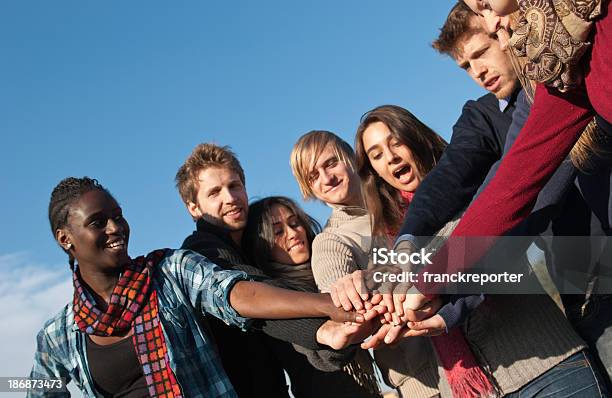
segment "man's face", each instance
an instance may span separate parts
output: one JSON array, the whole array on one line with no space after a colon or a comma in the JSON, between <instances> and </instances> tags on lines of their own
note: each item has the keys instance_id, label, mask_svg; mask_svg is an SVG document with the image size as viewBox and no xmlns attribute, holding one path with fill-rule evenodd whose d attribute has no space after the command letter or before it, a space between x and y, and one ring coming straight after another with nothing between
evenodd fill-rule
<instances>
[{"instance_id":1,"label":"man's face","mask_svg":"<svg viewBox=\"0 0 612 398\"><path fill-rule=\"evenodd\" d=\"M359 180L357 174L353 171L335 155L333 148L331 144L326 146L319 156L316 162L311 166L308 181L313 192L316 198L328 204L343 205L355 205L359 200Z\"/></svg>"},{"instance_id":2,"label":"man's face","mask_svg":"<svg viewBox=\"0 0 612 398\"><path fill-rule=\"evenodd\" d=\"M460 52L456 59L457 64L463 69L482 87L493 94L499 99L505 98L511 95L516 88L518 83L517 77L509 57L507 53L502 50L498 41L483 32L481 32L465 38L459 45Z\"/></svg>"},{"instance_id":3,"label":"man's face","mask_svg":"<svg viewBox=\"0 0 612 398\"><path fill-rule=\"evenodd\" d=\"M246 226L248 207L248 199L245 187L237 173L228 168L222 167L209 167L200 171L198 175L198 180L199 188L197 194L197 203L189 202L187 206L190 213L195 219L203 218L207 221L231 231L240 231Z\"/></svg>"}]
</instances>

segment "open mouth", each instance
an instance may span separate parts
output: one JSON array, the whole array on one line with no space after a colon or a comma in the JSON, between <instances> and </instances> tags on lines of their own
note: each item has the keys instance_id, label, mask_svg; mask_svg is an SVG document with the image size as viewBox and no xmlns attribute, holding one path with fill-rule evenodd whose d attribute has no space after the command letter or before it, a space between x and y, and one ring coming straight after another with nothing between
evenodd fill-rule
<instances>
[{"instance_id":1,"label":"open mouth","mask_svg":"<svg viewBox=\"0 0 612 398\"><path fill-rule=\"evenodd\" d=\"M401 183L405 183L409 182L412 176L412 170L410 166L408 165L404 165L392 173L394 177L400 181Z\"/></svg>"}]
</instances>

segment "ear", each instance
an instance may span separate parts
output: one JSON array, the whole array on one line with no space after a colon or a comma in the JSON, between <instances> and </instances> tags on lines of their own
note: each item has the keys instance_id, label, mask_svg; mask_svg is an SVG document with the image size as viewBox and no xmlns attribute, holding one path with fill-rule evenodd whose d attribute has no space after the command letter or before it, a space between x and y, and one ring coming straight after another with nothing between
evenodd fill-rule
<instances>
[{"instance_id":1,"label":"ear","mask_svg":"<svg viewBox=\"0 0 612 398\"><path fill-rule=\"evenodd\" d=\"M196 203L192 202L187 202L186 206L190 214L194 219L198 219L202 217L202 213L199 207Z\"/></svg>"},{"instance_id":2,"label":"ear","mask_svg":"<svg viewBox=\"0 0 612 398\"><path fill-rule=\"evenodd\" d=\"M62 228L56 230L55 236L56 240L61 247L65 250L68 251L71 249L72 245L72 241L69 232Z\"/></svg>"}]
</instances>

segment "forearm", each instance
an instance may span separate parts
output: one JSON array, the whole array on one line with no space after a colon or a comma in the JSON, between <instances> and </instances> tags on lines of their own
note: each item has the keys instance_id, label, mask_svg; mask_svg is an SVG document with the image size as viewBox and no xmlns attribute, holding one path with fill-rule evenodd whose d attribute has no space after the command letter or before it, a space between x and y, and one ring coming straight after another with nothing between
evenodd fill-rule
<instances>
[{"instance_id":1,"label":"forearm","mask_svg":"<svg viewBox=\"0 0 612 398\"><path fill-rule=\"evenodd\" d=\"M319 343L316 338L317 330L329 319L325 318L302 318L300 319L272 320L262 321L257 327L262 330L265 334L280 340L295 344L311 350L316 350L325 348L325 346Z\"/></svg>"},{"instance_id":2,"label":"forearm","mask_svg":"<svg viewBox=\"0 0 612 398\"><path fill-rule=\"evenodd\" d=\"M335 308L328 294L298 292L271 286L259 282L241 281L236 283L230 293L230 304L240 315L247 318L266 319L314 318L327 317L334 312Z\"/></svg>"},{"instance_id":3,"label":"forearm","mask_svg":"<svg viewBox=\"0 0 612 398\"><path fill-rule=\"evenodd\" d=\"M584 97L579 98L567 95L563 97L550 94L543 86L539 86L532 112L522 132L502 163L496 175L482 194L470 207L451 236L501 236L516 226L529 215L539 193L542 188L567 155L583 130L593 116L590 106ZM447 257L448 249L441 250L434 260L434 264L427 269L433 273L444 272L455 272L475 264L492 244L494 240L483 240L465 249L465 256L460 259L449 258L448 262L439 260ZM435 286L419 285L419 290L430 292L437 290Z\"/></svg>"}]
</instances>

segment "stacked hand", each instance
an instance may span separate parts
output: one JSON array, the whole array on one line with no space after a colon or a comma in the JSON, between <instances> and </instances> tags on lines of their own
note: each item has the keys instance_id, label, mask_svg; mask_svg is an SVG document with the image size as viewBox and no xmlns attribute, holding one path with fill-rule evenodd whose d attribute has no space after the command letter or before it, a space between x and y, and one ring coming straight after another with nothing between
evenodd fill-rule
<instances>
[{"instance_id":1,"label":"stacked hand","mask_svg":"<svg viewBox=\"0 0 612 398\"><path fill-rule=\"evenodd\" d=\"M388 283L375 287L371 285L373 271L357 271L337 280L332 287L331 296L335 305L347 311L355 310L364 314L365 318L371 323L370 319L377 317L382 325L373 335L371 339L361 345L365 349L378 347L382 344L394 344L401 338L419 336L435 336L446 332L446 325L443 319L437 312L442 304L440 299L430 300L408 283L392 284ZM385 293L378 293L379 289ZM359 332L364 332L363 327Z\"/></svg>"}]
</instances>

